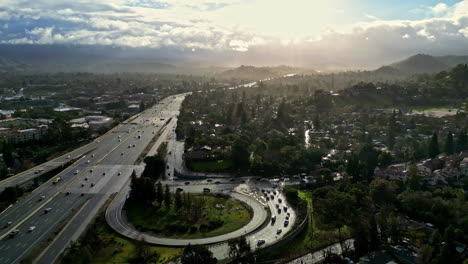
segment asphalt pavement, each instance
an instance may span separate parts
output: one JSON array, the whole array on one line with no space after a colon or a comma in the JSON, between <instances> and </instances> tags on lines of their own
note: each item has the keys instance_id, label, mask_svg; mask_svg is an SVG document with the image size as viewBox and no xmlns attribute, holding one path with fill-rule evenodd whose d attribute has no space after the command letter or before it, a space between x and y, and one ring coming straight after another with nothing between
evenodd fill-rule
<instances>
[{"instance_id":1,"label":"asphalt pavement","mask_svg":"<svg viewBox=\"0 0 468 264\"><path fill-rule=\"evenodd\" d=\"M184 95L164 99L161 103L139 114L130 121L121 124L93 142L79 149L66 154L52 162L68 162L67 157L73 158L89 151L89 153L36 189L31 193L8 209L0 214L0 263L17 263L30 254L32 250L39 245L43 246L46 239L52 239L50 244L39 257L37 263L53 263L64 249L77 239L112 194L120 191L134 170L141 171L144 167L135 164L139 157L154 137L158 137L159 132L169 118L173 117L178 111ZM10 237L9 233L15 229L20 230L18 234ZM62 179L56 184L52 183L58 176ZM20 175L12 179L16 180L27 176ZM27 232L31 226L36 226L33 231ZM51 208L50 212L44 213L46 208ZM49 166L47 162L39 167ZM55 233L64 226L58 235ZM35 172L31 170L23 175Z\"/></svg>"}]
</instances>

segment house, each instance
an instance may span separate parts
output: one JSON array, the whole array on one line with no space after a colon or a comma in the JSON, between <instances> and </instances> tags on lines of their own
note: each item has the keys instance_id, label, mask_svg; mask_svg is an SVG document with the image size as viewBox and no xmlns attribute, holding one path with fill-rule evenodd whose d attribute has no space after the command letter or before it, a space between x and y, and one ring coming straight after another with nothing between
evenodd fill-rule
<instances>
[{"instance_id":1,"label":"house","mask_svg":"<svg viewBox=\"0 0 468 264\"><path fill-rule=\"evenodd\" d=\"M459 167L460 169L460 176L464 177L468 176L468 157L465 157L460 163Z\"/></svg>"},{"instance_id":2,"label":"house","mask_svg":"<svg viewBox=\"0 0 468 264\"><path fill-rule=\"evenodd\" d=\"M399 163L401 164L397 164L391 165L384 169L380 169L378 166L374 171L374 175L376 178L380 178L394 181L399 180L406 182L407 178L406 172L407 168L405 163Z\"/></svg>"}]
</instances>

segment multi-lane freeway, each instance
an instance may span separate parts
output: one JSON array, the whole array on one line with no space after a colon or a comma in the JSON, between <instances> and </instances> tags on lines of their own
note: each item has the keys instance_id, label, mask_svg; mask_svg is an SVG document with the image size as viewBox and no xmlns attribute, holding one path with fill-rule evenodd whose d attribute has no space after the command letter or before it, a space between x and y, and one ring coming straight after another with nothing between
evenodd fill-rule
<instances>
[{"instance_id":1,"label":"multi-lane freeway","mask_svg":"<svg viewBox=\"0 0 468 264\"><path fill-rule=\"evenodd\" d=\"M128 190L130 176L134 170L139 175L144 168L139 162L142 155L154 154L158 146L164 141L169 140L169 150L174 152L168 159L169 171L168 184L174 189L182 183L174 180L172 173L174 167L186 173L182 158L183 146L174 140L174 131L180 107L186 93L164 99L160 103L122 123L91 143L37 167L0 182L0 191L7 187L25 183L46 172L71 161L75 162L33 191L28 195L0 214L0 263L17 263L25 259L37 248L42 249L40 254L36 256L35 263L54 263L65 249L78 239L112 194L117 193L106 213L107 222L118 232L134 239L145 237L146 241L157 244L177 246L187 245L187 241L159 238L140 233L127 224L121 212ZM200 192L205 186L216 192L226 192L250 205L255 212L251 222L241 229L225 235L200 241L188 241L194 244L211 244L210 249L218 259L226 259L228 249L225 240L245 234L253 248L274 243L283 237L292 227L296 220L294 211L288 210L289 225L285 225L286 217L285 209L278 210L277 206L284 208L286 200L278 191L271 200L273 189L270 182L257 181L251 178L239 179L233 182L226 178L219 180L218 185L204 181L194 181L188 186L182 187L189 192ZM258 190L269 189L269 200ZM274 222L267 218L267 212L276 217ZM43 169L38 174L37 169ZM264 242L258 244L259 239Z\"/></svg>"},{"instance_id":2,"label":"multi-lane freeway","mask_svg":"<svg viewBox=\"0 0 468 264\"><path fill-rule=\"evenodd\" d=\"M0 263L18 263L30 254L35 247L48 245L39 257L37 263L53 263L64 249L78 238L111 194L121 190L134 170L142 170L142 165L135 165L141 154L146 151L149 143L156 137L164 137L168 131L173 129L175 122L167 122L172 118L176 116L185 94L164 99L158 104L116 127L90 144L40 166L46 170L80 156L86 154L60 173L40 186L27 196L0 214ZM2 188L24 182L36 176L33 169L0 183ZM60 176L60 181L53 183Z\"/></svg>"}]
</instances>

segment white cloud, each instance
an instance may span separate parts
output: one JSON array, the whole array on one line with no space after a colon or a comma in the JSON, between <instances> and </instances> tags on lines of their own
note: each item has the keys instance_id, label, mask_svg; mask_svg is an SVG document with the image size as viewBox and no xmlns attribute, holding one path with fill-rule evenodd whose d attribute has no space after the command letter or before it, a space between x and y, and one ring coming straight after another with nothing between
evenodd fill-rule
<instances>
[{"instance_id":1,"label":"white cloud","mask_svg":"<svg viewBox=\"0 0 468 264\"><path fill-rule=\"evenodd\" d=\"M0 43L27 43L45 44L60 43L115 45L138 47L179 47L200 50L232 51L255 54L252 58L259 58L260 54L267 58L267 52L285 60L292 58L307 61L329 61L338 56L342 62L369 63L371 56L391 59L420 52L445 54L450 53L468 53L468 0L464 0L452 6L440 3L430 8L432 14L431 18L414 21L410 20L384 20L364 12L365 21L342 26L334 25L333 21L343 9L339 9L331 5L326 1L292 0L286 5L280 1L262 0L166 0L157 4L153 1L143 0L3 0L0 4L0 19L6 27L0 36Z\"/></svg>"},{"instance_id":2,"label":"white cloud","mask_svg":"<svg viewBox=\"0 0 468 264\"><path fill-rule=\"evenodd\" d=\"M440 14L444 12L448 11L449 8L447 4L443 3L439 3L433 7L431 7L432 12L434 12L436 14Z\"/></svg>"}]
</instances>

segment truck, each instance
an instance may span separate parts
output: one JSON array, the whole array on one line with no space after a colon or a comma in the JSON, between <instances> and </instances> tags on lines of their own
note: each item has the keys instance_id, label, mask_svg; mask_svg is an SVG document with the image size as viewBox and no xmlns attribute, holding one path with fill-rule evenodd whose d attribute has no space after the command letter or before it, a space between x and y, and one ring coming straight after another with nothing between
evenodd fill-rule
<instances>
[{"instance_id":1,"label":"truck","mask_svg":"<svg viewBox=\"0 0 468 264\"><path fill-rule=\"evenodd\" d=\"M61 179L62 178L58 177L51 182L54 184L58 183Z\"/></svg>"}]
</instances>

